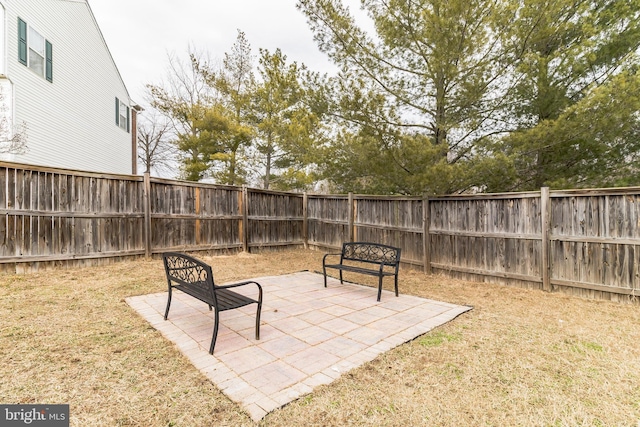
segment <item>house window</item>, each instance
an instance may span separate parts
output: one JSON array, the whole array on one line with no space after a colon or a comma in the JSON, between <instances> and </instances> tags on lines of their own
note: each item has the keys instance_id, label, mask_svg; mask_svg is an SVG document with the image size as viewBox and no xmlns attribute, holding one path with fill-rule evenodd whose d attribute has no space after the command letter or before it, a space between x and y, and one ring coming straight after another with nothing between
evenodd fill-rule
<instances>
[{"instance_id":1,"label":"house window","mask_svg":"<svg viewBox=\"0 0 640 427\"><path fill-rule=\"evenodd\" d=\"M128 106L123 102L116 97L115 100L116 125L117 125L122 129L128 132L130 131L129 120L130 114L130 110Z\"/></svg>"},{"instance_id":2,"label":"house window","mask_svg":"<svg viewBox=\"0 0 640 427\"><path fill-rule=\"evenodd\" d=\"M45 53L45 39L36 31L30 26L28 38L29 54L28 67L41 76L44 77Z\"/></svg>"},{"instance_id":3,"label":"house window","mask_svg":"<svg viewBox=\"0 0 640 427\"><path fill-rule=\"evenodd\" d=\"M52 83L52 73L53 69L52 62L52 44L47 40L37 31L31 27L23 20L18 17L18 56L19 62L26 66L40 76Z\"/></svg>"}]
</instances>

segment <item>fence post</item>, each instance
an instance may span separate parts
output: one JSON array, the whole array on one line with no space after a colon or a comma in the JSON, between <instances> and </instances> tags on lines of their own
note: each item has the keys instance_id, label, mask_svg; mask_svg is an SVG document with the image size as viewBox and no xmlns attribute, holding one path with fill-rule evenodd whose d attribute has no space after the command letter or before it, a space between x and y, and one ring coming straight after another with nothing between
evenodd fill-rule
<instances>
[{"instance_id":1,"label":"fence post","mask_svg":"<svg viewBox=\"0 0 640 427\"><path fill-rule=\"evenodd\" d=\"M551 292L550 275L550 251L551 247L550 234L550 226L551 208L549 187L541 187L541 221L542 241L541 243L542 247L541 254L542 258L541 262L543 290Z\"/></svg>"},{"instance_id":2,"label":"fence post","mask_svg":"<svg viewBox=\"0 0 640 427\"><path fill-rule=\"evenodd\" d=\"M145 172L143 176L143 199L144 221L145 256L147 258L151 257L152 252L152 246L151 223L151 192L150 173Z\"/></svg>"},{"instance_id":3,"label":"fence post","mask_svg":"<svg viewBox=\"0 0 640 427\"><path fill-rule=\"evenodd\" d=\"M430 237L429 233L430 227L430 223L429 198L425 197L422 202L423 218L423 242L424 266L423 270L425 274L432 274L431 264L430 243Z\"/></svg>"},{"instance_id":4,"label":"fence post","mask_svg":"<svg viewBox=\"0 0 640 427\"><path fill-rule=\"evenodd\" d=\"M249 252L248 235L248 194L247 187L243 185L242 187L241 200L242 226L241 224L242 230L241 235L243 251L247 253Z\"/></svg>"},{"instance_id":5,"label":"fence post","mask_svg":"<svg viewBox=\"0 0 640 427\"><path fill-rule=\"evenodd\" d=\"M196 187L195 190L195 201L194 199L195 207L195 243L198 247L201 243L201 222L200 217L201 211L200 204L201 206L200 199L200 187Z\"/></svg>"},{"instance_id":6,"label":"fence post","mask_svg":"<svg viewBox=\"0 0 640 427\"><path fill-rule=\"evenodd\" d=\"M349 191L348 196L348 229L349 237L348 235L349 242L354 242L356 235L354 216L354 200L353 193Z\"/></svg>"},{"instance_id":7,"label":"fence post","mask_svg":"<svg viewBox=\"0 0 640 427\"><path fill-rule=\"evenodd\" d=\"M306 192L304 192L303 195L303 231L302 229L303 237L304 249L308 249L308 196Z\"/></svg>"}]
</instances>

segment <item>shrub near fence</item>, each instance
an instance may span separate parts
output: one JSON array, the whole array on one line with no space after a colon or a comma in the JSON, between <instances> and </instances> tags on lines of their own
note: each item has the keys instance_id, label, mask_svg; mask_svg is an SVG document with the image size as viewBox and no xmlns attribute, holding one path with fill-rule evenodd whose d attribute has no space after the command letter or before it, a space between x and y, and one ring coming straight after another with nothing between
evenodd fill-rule
<instances>
[{"instance_id":1,"label":"shrub near fence","mask_svg":"<svg viewBox=\"0 0 640 427\"><path fill-rule=\"evenodd\" d=\"M0 163L0 270L21 271L51 266L103 263L130 257L148 256L167 251L252 251L270 248L309 247L324 249L339 249L344 241L370 241L400 247L403 252L403 264L468 280L485 281L615 300L633 299L640 290L640 188L550 191L545 187L539 192L447 196L431 198L300 194L123 175L109 175Z\"/></svg>"}]
</instances>

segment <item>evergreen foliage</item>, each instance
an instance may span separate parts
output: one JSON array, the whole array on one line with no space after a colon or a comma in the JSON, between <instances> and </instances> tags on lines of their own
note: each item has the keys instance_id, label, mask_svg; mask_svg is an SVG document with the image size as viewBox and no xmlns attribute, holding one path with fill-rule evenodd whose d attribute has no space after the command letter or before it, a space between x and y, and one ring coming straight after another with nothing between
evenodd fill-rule
<instances>
[{"instance_id":1,"label":"evergreen foliage","mask_svg":"<svg viewBox=\"0 0 640 427\"><path fill-rule=\"evenodd\" d=\"M636 164L640 149L640 85L638 48L640 44L640 0L359 0L368 20L356 19L342 0L298 0L297 7L305 14L318 45L340 69L335 76L321 76L287 59L283 52L260 49L256 68L248 40L242 31L219 67L194 52L187 67L173 65L170 85L149 87L154 106L172 119L184 179L212 178L223 184L250 184L282 190L310 190L320 181L327 183L329 191L412 195L491 191L534 190L546 185L553 188L640 185L640 173Z\"/></svg>"}]
</instances>

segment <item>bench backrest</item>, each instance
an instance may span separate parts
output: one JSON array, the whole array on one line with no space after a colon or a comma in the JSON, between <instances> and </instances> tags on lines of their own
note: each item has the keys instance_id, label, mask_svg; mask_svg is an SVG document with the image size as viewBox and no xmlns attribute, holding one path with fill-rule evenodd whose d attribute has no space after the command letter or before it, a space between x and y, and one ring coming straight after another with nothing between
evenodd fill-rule
<instances>
[{"instance_id":1,"label":"bench backrest","mask_svg":"<svg viewBox=\"0 0 640 427\"><path fill-rule=\"evenodd\" d=\"M399 267L401 249L395 247L379 244L375 244L367 242L349 242L343 244L342 252L341 256L342 260L347 260L367 262L378 264L382 262L387 265Z\"/></svg>"},{"instance_id":2,"label":"bench backrest","mask_svg":"<svg viewBox=\"0 0 640 427\"><path fill-rule=\"evenodd\" d=\"M168 252L163 254L163 259L167 280L183 286L185 291L202 300L207 301L212 304L216 301L212 271L210 266L203 262L197 259L181 253Z\"/></svg>"}]
</instances>

